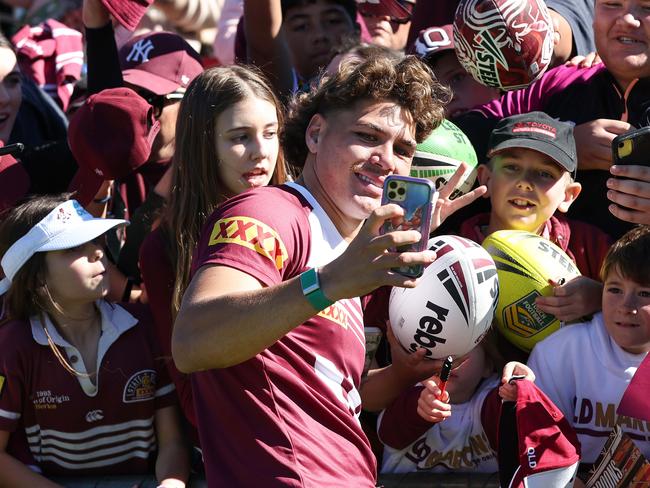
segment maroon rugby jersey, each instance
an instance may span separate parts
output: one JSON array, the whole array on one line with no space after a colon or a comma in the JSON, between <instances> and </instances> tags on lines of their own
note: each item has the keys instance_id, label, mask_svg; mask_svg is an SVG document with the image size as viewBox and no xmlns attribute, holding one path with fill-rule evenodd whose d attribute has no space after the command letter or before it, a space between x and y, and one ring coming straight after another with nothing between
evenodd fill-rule
<instances>
[{"instance_id":1,"label":"maroon rugby jersey","mask_svg":"<svg viewBox=\"0 0 650 488\"><path fill-rule=\"evenodd\" d=\"M156 447L154 417L156 410L175 403L174 389L160 355L152 349L154 342L150 321L140 307L128 307L139 319L120 306L98 301L102 317L102 330L98 350L98 375L95 387L88 378L73 376L59 362L47 344L47 339L39 320L33 318L30 322L12 321L0 327L0 430L9 431L20 440L26 436L29 452L24 447L24 442L9 442L8 453L48 475L146 474L152 466L150 458ZM49 321L48 331L70 364L78 371L86 372L79 352L63 339Z\"/></svg>"},{"instance_id":2,"label":"maroon rugby jersey","mask_svg":"<svg viewBox=\"0 0 650 488\"><path fill-rule=\"evenodd\" d=\"M374 487L376 475L375 460L358 420L361 404L358 390L364 362L365 346L360 299L345 299L334 304L294 329L262 353L236 366L192 374L194 399L208 482L213 487L227 486L354 487ZM324 265L341 254L347 245L323 210L302 186L291 184L280 187L264 187L241 194L228 201L209 218L203 231L192 270L208 264L226 265L241 270L255 277L266 286L272 286L296 276L310 267Z\"/></svg>"}]
</instances>

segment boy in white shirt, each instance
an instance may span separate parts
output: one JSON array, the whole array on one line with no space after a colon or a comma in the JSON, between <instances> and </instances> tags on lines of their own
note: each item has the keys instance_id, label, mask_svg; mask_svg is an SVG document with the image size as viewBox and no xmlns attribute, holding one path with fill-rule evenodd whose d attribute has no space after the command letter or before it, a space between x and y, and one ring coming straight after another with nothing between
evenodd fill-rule
<instances>
[{"instance_id":1,"label":"boy in white shirt","mask_svg":"<svg viewBox=\"0 0 650 488\"><path fill-rule=\"evenodd\" d=\"M403 473L417 471L444 472L448 471L494 473L498 468L496 453L493 447L502 400L517 400L517 392L514 386L504 388L512 376L521 376L531 381L535 379L534 374L526 365L516 362L506 364L501 375L496 373L495 363L500 361L494 348L493 337L487 337L467 355L466 360L452 371L444 394L440 388L440 377L434 376L406 391L389 407L382 412L378 420L378 436L385 445L380 473Z\"/></svg>"},{"instance_id":2,"label":"boy in white shirt","mask_svg":"<svg viewBox=\"0 0 650 488\"><path fill-rule=\"evenodd\" d=\"M446 393L441 396L437 378L430 378L408 391L381 414L378 420L378 435L385 445L381 473L400 473L424 470L435 472L450 471L495 473L498 468L495 455L483 430L482 415L487 396L491 393L496 398L496 390L500 381L482 343L470 352L467 360L459 367L452 371Z\"/></svg>"},{"instance_id":3,"label":"boy in white shirt","mask_svg":"<svg viewBox=\"0 0 650 488\"><path fill-rule=\"evenodd\" d=\"M617 414L616 410L622 396L637 368L650 350L650 226L640 226L629 231L611 247L602 266L601 275L604 285L602 300L602 312L595 315L592 320L561 329L535 346L527 364L537 376L536 384L560 409L574 428L582 444L582 463L594 463L612 429L617 423L632 438L646 457L650 455L649 426L646 422Z\"/></svg>"}]
</instances>

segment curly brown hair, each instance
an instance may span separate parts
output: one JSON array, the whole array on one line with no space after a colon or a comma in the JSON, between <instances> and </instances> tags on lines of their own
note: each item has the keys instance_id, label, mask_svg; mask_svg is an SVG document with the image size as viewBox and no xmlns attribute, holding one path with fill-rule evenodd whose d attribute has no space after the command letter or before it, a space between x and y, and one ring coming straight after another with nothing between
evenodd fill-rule
<instances>
[{"instance_id":1,"label":"curly brown hair","mask_svg":"<svg viewBox=\"0 0 650 488\"><path fill-rule=\"evenodd\" d=\"M332 76L323 78L310 92L297 95L290 104L282 139L285 156L289 163L297 167L303 167L307 154L305 133L311 119L316 113L325 115L337 110L348 109L360 100L393 101L409 112L416 125L416 141L421 142L443 121L445 105L451 100L451 91L437 81L432 71L415 56L406 56L402 58L383 56L373 56L361 63L356 62L342 63L338 72Z\"/></svg>"}]
</instances>

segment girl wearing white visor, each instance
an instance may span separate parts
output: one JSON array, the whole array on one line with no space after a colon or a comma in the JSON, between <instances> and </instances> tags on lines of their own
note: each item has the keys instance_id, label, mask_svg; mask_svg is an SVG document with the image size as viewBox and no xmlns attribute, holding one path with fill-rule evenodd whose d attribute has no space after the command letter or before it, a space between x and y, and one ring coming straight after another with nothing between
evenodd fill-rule
<instances>
[{"instance_id":1,"label":"girl wearing white visor","mask_svg":"<svg viewBox=\"0 0 650 488\"><path fill-rule=\"evenodd\" d=\"M105 258L101 241L105 232L114 227L129 224L123 220L94 218L75 201L59 197L39 197L10 210L0 223L0 256L5 277L0 283L3 307L0 329L0 486L57 486L49 477L79 475L144 475L154 471L161 487L183 487L188 476L188 455L178 423L174 387L168 377L163 359L154 347L155 342L147 310L140 305L114 305L105 300L108 289Z\"/></svg>"}]
</instances>

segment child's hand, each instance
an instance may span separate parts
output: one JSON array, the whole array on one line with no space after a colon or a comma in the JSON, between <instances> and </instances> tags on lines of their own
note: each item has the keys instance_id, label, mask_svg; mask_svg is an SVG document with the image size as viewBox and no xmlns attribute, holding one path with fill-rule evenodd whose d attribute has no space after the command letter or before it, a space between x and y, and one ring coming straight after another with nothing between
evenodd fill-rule
<instances>
[{"instance_id":1,"label":"child's hand","mask_svg":"<svg viewBox=\"0 0 650 488\"><path fill-rule=\"evenodd\" d=\"M402 347L395 336L390 323L387 326L387 338L390 347L392 364L391 366L394 370L394 374L399 378L404 387L409 387L425 379L429 378L434 374L439 372L442 368L443 360L434 360L425 358L425 349L419 349L414 353L410 353Z\"/></svg>"},{"instance_id":2,"label":"child's hand","mask_svg":"<svg viewBox=\"0 0 650 488\"><path fill-rule=\"evenodd\" d=\"M518 391L517 380L511 382L512 377L516 377L522 380L535 381L535 374L528 366L519 362L513 361L508 363L504 367L501 382L503 383L499 388L499 396L505 401L516 401Z\"/></svg>"},{"instance_id":3,"label":"child's hand","mask_svg":"<svg viewBox=\"0 0 650 488\"><path fill-rule=\"evenodd\" d=\"M424 388L419 397L417 411L420 416L427 422L436 423L440 422L451 416L451 406L449 403L449 394L446 390L441 399L439 398L441 391L437 382L440 380L436 377L432 377L422 382Z\"/></svg>"},{"instance_id":4,"label":"child's hand","mask_svg":"<svg viewBox=\"0 0 650 488\"><path fill-rule=\"evenodd\" d=\"M554 287L553 292L553 296L538 297L535 303L538 309L542 311L553 315L560 320L565 321L570 321L595 313L601 309L603 283L584 276L578 276L565 284L561 285L551 282Z\"/></svg>"},{"instance_id":5,"label":"child's hand","mask_svg":"<svg viewBox=\"0 0 650 488\"><path fill-rule=\"evenodd\" d=\"M468 164L462 161L457 169L445 185L439 191L438 198L432 210L431 226L430 231L432 232L438 228L446 219L449 216L458 210L468 205L478 198L482 196L488 191L486 185L481 185L469 192L463 195L452 199L456 187L461 180L465 172L468 168Z\"/></svg>"}]
</instances>

